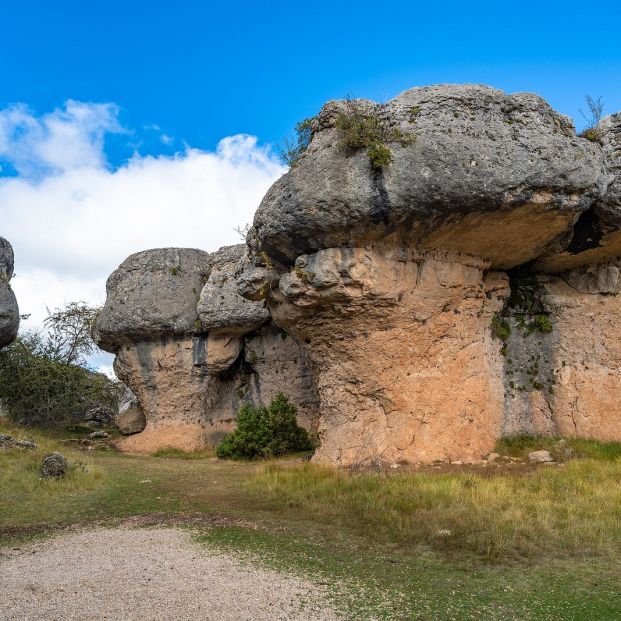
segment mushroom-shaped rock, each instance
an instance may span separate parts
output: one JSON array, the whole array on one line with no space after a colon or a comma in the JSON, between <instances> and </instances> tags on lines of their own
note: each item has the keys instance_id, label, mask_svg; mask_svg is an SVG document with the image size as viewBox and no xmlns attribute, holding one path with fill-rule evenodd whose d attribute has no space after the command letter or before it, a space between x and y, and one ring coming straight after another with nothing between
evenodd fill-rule
<instances>
[{"instance_id":1,"label":"mushroom-shaped rock","mask_svg":"<svg viewBox=\"0 0 621 621\"><path fill-rule=\"evenodd\" d=\"M479 85L443 85L410 89L383 105L364 100L327 102L314 121L311 145L297 164L271 187L256 213L250 241L256 255L264 251L273 260L290 266L297 256L332 247L354 247L376 242L466 253L487 260L494 268L507 268L535 259L548 249L562 246L578 217L603 195L607 182L601 147L576 135L571 121L534 94L511 94Z\"/></svg>"},{"instance_id":2,"label":"mushroom-shaped rock","mask_svg":"<svg viewBox=\"0 0 621 621\"><path fill-rule=\"evenodd\" d=\"M13 249L6 239L0 237L0 347L4 347L10 344L15 338L17 334L19 326L19 310L15 296L10 286L10 280L13 274L14 260Z\"/></svg>"},{"instance_id":3,"label":"mushroom-shaped rock","mask_svg":"<svg viewBox=\"0 0 621 621\"><path fill-rule=\"evenodd\" d=\"M199 318L203 329L211 334L221 333L242 335L255 330L270 319L269 312L262 301L251 301L239 295L236 274L243 271L244 263L248 264L247 255L247 248L244 244L222 248L211 256L211 272L208 280L201 292L198 307Z\"/></svg>"},{"instance_id":4,"label":"mushroom-shaped rock","mask_svg":"<svg viewBox=\"0 0 621 621\"><path fill-rule=\"evenodd\" d=\"M312 387L302 379L309 377L303 358L292 338L284 339L276 328L263 325L271 320L264 301L248 301L237 292L236 271L247 252L245 246L235 246L210 254L198 250L180 249L164 249L141 252L128 258L108 280L106 303L95 325L94 335L101 347L115 353L114 369L118 377L131 388L138 402L134 417L127 421L130 415L117 417L117 423L128 436L118 442L119 447L127 451L148 452L165 447L193 450L212 445L233 427L234 418L241 405L248 402L263 404L284 389L300 409L301 415L312 425L316 404ZM247 342L263 344L269 351L254 362L247 361L245 350ZM289 365L284 359L294 351L293 359Z\"/></svg>"},{"instance_id":5,"label":"mushroom-shaped rock","mask_svg":"<svg viewBox=\"0 0 621 621\"><path fill-rule=\"evenodd\" d=\"M390 461L475 460L489 452L502 432L571 433L606 439L621 439L621 420L615 408L604 406L618 402L621 355L614 339L593 339L619 308L619 250L613 247L619 208L619 118L616 114L600 123L597 142L577 135L571 121L533 94L507 94L485 86L443 85L409 90L384 105L365 100L328 102L313 121L311 144L292 169L271 187L257 212L248 241L254 261L238 279L238 291L250 300L266 298L275 323L294 336L310 360L320 396L320 447L314 458L346 465L381 459ZM527 323L509 316L521 290L517 282L535 270L549 273L523 289ZM592 236L593 224L606 224L608 254L589 254L604 236ZM527 302L535 287L549 303L541 309ZM589 309L581 319L580 308Z\"/></svg>"}]
</instances>

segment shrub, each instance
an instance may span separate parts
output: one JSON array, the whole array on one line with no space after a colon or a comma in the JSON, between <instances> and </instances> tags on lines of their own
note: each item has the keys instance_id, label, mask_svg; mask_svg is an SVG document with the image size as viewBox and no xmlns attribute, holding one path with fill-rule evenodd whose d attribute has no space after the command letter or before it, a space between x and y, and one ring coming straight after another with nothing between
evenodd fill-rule
<instances>
[{"instance_id":1,"label":"shrub","mask_svg":"<svg viewBox=\"0 0 621 621\"><path fill-rule=\"evenodd\" d=\"M415 140L414 134L405 134L399 128L391 127L377 115L372 113L363 111L354 101L347 101L347 110L339 115L335 123L339 134L339 147L350 155L361 149L366 149L373 170L380 170L388 166L392 160L392 153L385 143L390 142L399 142L403 147Z\"/></svg>"},{"instance_id":2,"label":"shrub","mask_svg":"<svg viewBox=\"0 0 621 621\"><path fill-rule=\"evenodd\" d=\"M216 448L216 455L222 459L250 459L262 457L273 457L295 452L313 450L313 444L306 430L297 424L296 415L297 409L284 394L279 393L268 407L245 405L240 409L237 418L237 427L235 431L227 436Z\"/></svg>"},{"instance_id":3,"label":"shrub","mask_svg":"<svg viewBox=\"0 0 621 621\"><path fill-rule=\"evenodd\" d=\"M495 315L492 320L492 334L504 342L507 341L511 333L511 328L507 320L504 319L498 315Z\"/></svg>"},{"instance_id":4,"label":"shrub","mask_svg":"<svg viewBox=\"0 0 621 621\"><path fill-rule=\"evenodd\" d=\"M280 158L285 164L291 167L295 166L309 147L312 137L312 123L315 117L310 117L298 123L295 128L296 136L295 140L285 139L283 145L280 149Z\"/></svg>"},{"instance_id":5,"label":"shrub","mask_svg":"<svg viewBox=\"0 0 621 621\"><path fill-rule=\"evenodd\" d=\"M601 135L597 127L602 117L604 107L600 96L596 99L587 94L585 97L588 109L587 114L581 109L579 110L587 124L586 128L578 135L593 142L599 142Z\"/></svg>"},{"instance_id":6,"label":"shrub","mask_svg":"<svg viewBox=\"0 0 621 621\"><path fill-rule=\"evenodd\" d=\"M392 160L392 155L389 149L384 145L380 143L374 142L369 147L368 151L367 151L371 165L374 170L379 170L389 165Z\"/></svg>"}]
</instances>

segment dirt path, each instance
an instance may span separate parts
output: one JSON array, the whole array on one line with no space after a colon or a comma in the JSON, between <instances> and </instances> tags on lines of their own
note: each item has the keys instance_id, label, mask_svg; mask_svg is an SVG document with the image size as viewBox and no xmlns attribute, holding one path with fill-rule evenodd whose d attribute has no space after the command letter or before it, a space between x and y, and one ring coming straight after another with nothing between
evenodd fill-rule
<instances>
[{"instance_id":1,"label":"dirt path","mask_svg":"<svg viewBox=\"0 0 621 621\"><path fill-rule=\"evenodd\" d=\"M145 621L171 619L211 621L336 620L337 616L330 608L325 591L310 582L244 564L230 556L214 552L193 542L188 532L173 528L138 529L122 528L100 529L60 536L38 544L23 546L18 550L3 550L0 559L0 617L2 621L136 620Z\"/></svg>"}]
</instances>

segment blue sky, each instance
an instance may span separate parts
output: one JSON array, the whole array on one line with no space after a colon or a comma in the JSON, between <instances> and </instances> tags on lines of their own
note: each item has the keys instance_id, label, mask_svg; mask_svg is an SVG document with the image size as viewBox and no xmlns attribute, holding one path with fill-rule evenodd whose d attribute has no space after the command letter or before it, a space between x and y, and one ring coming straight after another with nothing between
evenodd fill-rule
<instances>
[{"instance_id":1,"label":"blue sky","mask_svg":"<svg viewBox=\"0 0 621 621\"><path fill-rule=\"evenodd\" d=\"M413 86L447 82L481 82L509 91L533 91L545 97L555 108L583 123L578 113L586 94L602 98L607 114L621 109L621 2L464 2L348 1L280 2L217 2L141 0L0 0L0 231L15 247L17 277L12 281L22 312L32 315L23 328L37 327L50 309L71 301L104 302L106 278L128 254L148 248L167 246L198 247L209 251L241 241L234 229L248 224L268 187L285 171L273 146L289 134L298 120L315 114L326 100L350 95L384 101ZM111 357L104 357L94 364L108 365Z\"/></svg>"},{"instance_id":2,"label":"blue sky","mask_svg":"<svg viewBox=\"0 0 621 621\"><path fill-rule=\"evenodd\" d=\"M158 126L166 135L203 149L213 149L221 137L248 132L264 142L281 141L298 119L314 114L325 100L350 94L384 100L413 85L444 82L483 82L509 91L528 90L544 95L559 111L576 116L586 93L602 97L608 112L621 109L621 2L602 2L591 5L586 2L408 2L404 1L224 2L116 0L62 1L4 0L0 25L1 74L0 107L23 101L39 114L61 105L67 99L118 104L122 123L133 128L134 135L109 139L109 152L115 162L129 155L135 147L142 152L166 152L175 146L163 144L149 127Z\"/></svg>"}]
</instances>

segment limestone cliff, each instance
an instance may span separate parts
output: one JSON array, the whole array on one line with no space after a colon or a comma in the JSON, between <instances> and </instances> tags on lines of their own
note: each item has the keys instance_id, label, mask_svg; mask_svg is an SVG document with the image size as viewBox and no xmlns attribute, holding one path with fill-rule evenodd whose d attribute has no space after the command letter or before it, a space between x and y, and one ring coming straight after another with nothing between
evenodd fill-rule
<instances>
[{"instance_id":1,"label":"limestone cliff","mask_svg":"<svg viewBox=\"0 0 621 621\"><path fill-rule=\"evenodd\" d=\"M10 280L13 276L14 260L13 250L9 242L0 236L0 348L9 345L16 337L19 326L19 312L17 302L14 294L10 286Z\"/></svg>"}]
</instances>

